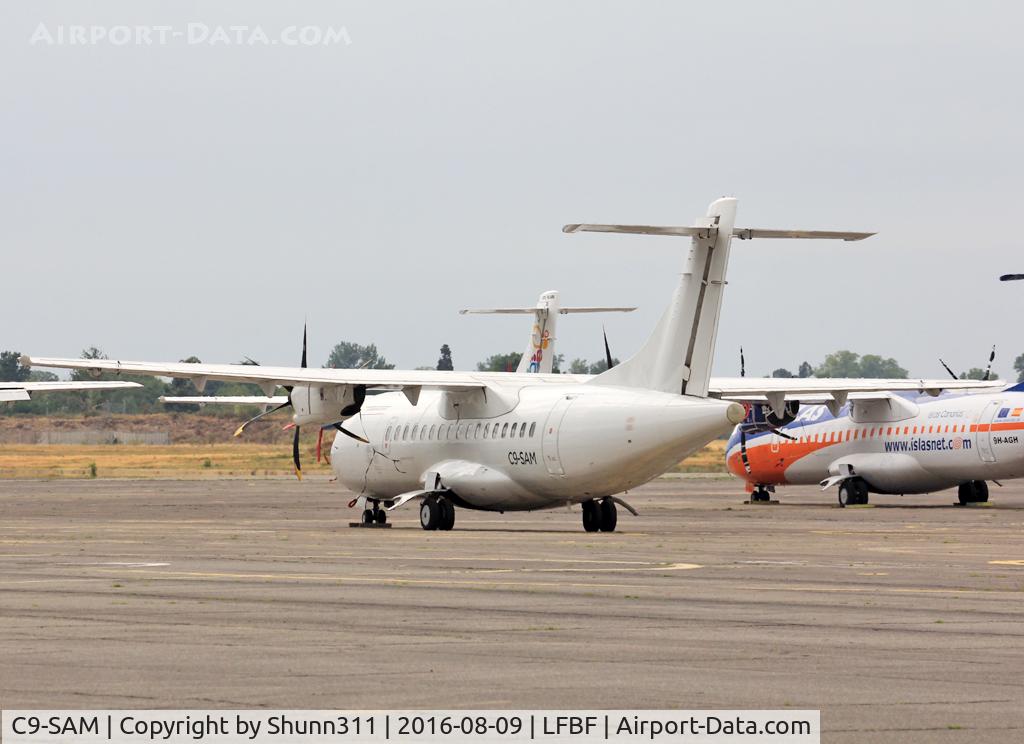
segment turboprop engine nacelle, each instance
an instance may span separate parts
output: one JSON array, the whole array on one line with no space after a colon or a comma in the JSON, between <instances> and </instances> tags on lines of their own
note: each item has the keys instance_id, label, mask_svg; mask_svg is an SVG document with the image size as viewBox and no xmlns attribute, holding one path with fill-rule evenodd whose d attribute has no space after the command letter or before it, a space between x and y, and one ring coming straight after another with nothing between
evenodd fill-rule
<instances>
[{"instance_id":1,"label":"turboprop engine nacelle","mask_svg":"<svg viewBox=\"0 0 1024 744\"><path fill-rule=\"evenodd\" d=\"M741 425L747 433L770 431L786 425L794 421L799 411L800 401L794 400L786 401L781 415L776 414L770 405L766 403L755 403L747 405L747 414Z\"/></svg>"},{"instance_id":2,"label":"turboprop engine nacelle","mask_svg":"<svg viewBox=\"0 0 1024 744\"><path fill-rule=\"evenodd\" d=\"M365 386L339 385L322 386L310 385L300 385L292 388L289 396L293 409L292 421L298 426L313 424L321 425L341 422L357 414L360 410L366 395Z\"/></svg>"}]
</instances>

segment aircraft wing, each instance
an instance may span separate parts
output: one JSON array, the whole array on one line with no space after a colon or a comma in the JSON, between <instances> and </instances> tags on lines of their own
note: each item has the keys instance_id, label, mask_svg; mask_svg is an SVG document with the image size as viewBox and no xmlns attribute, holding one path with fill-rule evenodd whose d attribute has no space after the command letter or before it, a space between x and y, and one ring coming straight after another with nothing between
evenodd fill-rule
<instances>
[{"instance_id":1,"label":"aircraft wing","mask_svg":"<svg viewBox=\"0 0 1024 744\"><path fill-rule=\"evenodd\" d=\"M33 357L23 356L20 361L24 366L75 369L122 374L190 379L201 389L207 380L216 380L257 384L269 395L277 386L314 385L361 385L370 388L402 389L407 388L424 388L458 392L486 388L485 375L445 371L404 371L394 370L275 367L252 365L185 363L161 363L100 359L77 359Z\"/></svg>"},{"instance_id":2,"label":"aircraft wing","mask_svg":"<svg viewBox=\"0 0 1024 744\"><path fill-rule=\"evenodd\" d=\"M824 398L839 394L882 392L917 392L935 395L944 390L962 390L966 391L993 390L1005 387L1007 383L1001 380L907 379L895 378L888 379L854 378L743 378L712 378L709 388L709 394L723 399L741 401L764 401L770 396L784 395L788 400L809 400L813 398Z\"/></svg>"},{"instance_id":3,"label":"aircraft wing","mask_svg":"<svg viewBox=\"0 0 1024 744\"><path fill-rule=\"evenodd\" d=\"M882 397L885 393L908 392L926 393L935 397L945 390L978 391L993 391L1006 386L1005 381L997 380L990 381L938 379L804 378L711 378L708 396L747 403L767 402L777 414L781 414L787 401L797 400L807 403L825 403L835 412L851 398L864 399L874 396Z\"/></svg>"},{"instance_id":4,"label":"aircraft wing","mask_svg":"<svg viewBox=\"0 0 1024 744\"><path fill-rule=\"evenodd\" d=\"M120 381L60 381L40 382L28 381L26 382L0 382L0 402L22 401L30 399L30 392L49 392L105 390L141 387L139 383Z\"/></svg>"},{"instance_id":5,"label":"aircraft wing","mask_svg":"<svg viewBox=\"0 0 1024 744\"><path fill-rule=\"evenodd\" d=\"M164 403L206 404L239 405L282 405L290 399L286 396L162 396L158 399Z\"/></svg>"}]
</instances>

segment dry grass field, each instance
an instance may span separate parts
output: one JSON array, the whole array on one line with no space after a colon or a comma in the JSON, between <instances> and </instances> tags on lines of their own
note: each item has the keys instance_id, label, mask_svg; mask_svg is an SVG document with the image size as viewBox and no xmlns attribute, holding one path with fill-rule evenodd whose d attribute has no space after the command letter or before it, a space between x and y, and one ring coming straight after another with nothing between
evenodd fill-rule
<instances>
[{"instance_id":1,"label":"dry grass field","mask_svg":"<svg viewBox=\"0 0 1024 744\"><path fill-rule=\"evenodd\" d=\"M711 442L701 450L678 464L671 472L692 473L723 473L727 472L725 461L726 440L720 439Z\"/></svg>"},{"instance_id":2,"label":"dry grass field","mask_svg":"<svg viewBox=\"0 0 1024 744\"><path fill-rule=\"evenodd\" d=\"M0 445L0 478L153 478L287 475L293 473L290 446L271 444L229 443L225 444L183 444L160 446L146 445ZM316 464L315 454L303 452L304 473L329 472L327 463Z\"/></svg>"},{"instance_id":3,"label":"dry grass field","mask_svg":"<svg viewBox=\"0 0 1024 744\"><path fill-rule=\"evenodd\" d=\"M214 444L130 445L58 445L0 444L0 478L185 478L289 475L293 473L290 443L252 443L235 441ZM724 441L716 440L701 451L678 465L674 472L724 472ZM305 474L331 473L326 462L316 463L314 445L303 442L303 468ZM329 436L324 441L324 450L329 451Z\"/></svg>"}]
</instances>

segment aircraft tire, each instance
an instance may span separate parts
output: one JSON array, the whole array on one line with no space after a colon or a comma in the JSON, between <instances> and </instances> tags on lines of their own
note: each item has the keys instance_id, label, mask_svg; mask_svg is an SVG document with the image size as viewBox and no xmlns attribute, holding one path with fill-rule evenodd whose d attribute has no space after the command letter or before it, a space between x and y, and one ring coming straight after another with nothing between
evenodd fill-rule
<instances>
[{"instance_id":1,"label":"aircraft tire","mask_svg":"<svg viewBox=\"0 0 1024 744\"><path fill-rule=\"evenodd\" d=\"M375 513L375 522L382 525L387 523L387 513L382 509L378 509Z\"/></svg>"},{"instance_id":2,"label":"aircraft tire","mask_svg":"<svg viewBox=\"0 0 1024 744\"><path fill-rule=\"evenodd\" d=\"M372 524L374 521L374 513L369 509L367 509L362 512L361 519L362 524Z\"/></svg>"},{"instance_id":3,"label":"aircraft tire","mask_svg":"<svg viewBox=\"0 0 1024 744\"><path fill-rule=\"evenodd\" d=\"M455 508L453 504L445 498L438 502L441 509L441 517L438 529L445 531L449 531L453 529L455 522Z\"/></svg>"},{"instance_id":4,"label":"aircraft tire","mask_svg":"<svg viewBox=\"0 0 1024 744\"><path fill-rule=\"evenodd\" d=\"M981 480L973 482L975 493L975 502L982 503L988 502L989 494L988 486L986 481L979 481Z\"/></svg>"},{"instance_id":5,"label":"aircraft tire","mask_svg":"<svg viewBox=\"0 0 1024 744\"><path fill-rule=\"evenodd\" d=\"M611 532L615 531L617 524L617 511L615 503L609 499L604 499L600 504L599 510L600 518L600 531L605 532Z\"/></svg>"},{"instance_id":6,"label":"aircraft tire","mask_svg":"<svg viewBox=\"0 0 1024 744\"><path fill-rule=\"evenodd\" d=\"M437 530L441 520L441 508L439 502L435 499L429 498L422 501L420 509L420 515L421 527L425 530Z\"/></svg>"},{"instance_id":7,"label":"aircraft tire","mask_svg":"<svg viewBox=\"0 0 1024 744\"><path fill-rule=\"evenodd\" d=\"M759 488L751 494L751 501L758 502L767 502L770 500L770 496L769 491Z\"/></svg>"},{"instance_id":8,"label":"aircraft tire","mask_svg":"<svg viewBox=\"0 0 1024 744\"><path fill-rule=\"evenodd\" d=\"M582 506L583 516L582 515L583 526L586 532L595 532L599 531L601 522L600 509L597 501L592 500L583 502Z\"/></svg>"},{"instance_id":9,"label":"aircraft tire","mask_svg":"<svg viewBox=\"0 0 1024 744\"><path fill-rule=\"evenodd\" d=\"M853 484L855 491L856 500L855 503L859 505L866 505L869 501L869 493L867 485L865 481L859 478L853 480Z\"/></svg>"},{"instance_id":10,"label":"aircraft tire","mask_svg":"<svg viewBox=\"0 0 1024 744\"><path fill-rule=\"evenodd\" d=\"M960 504L963 505L974 502L976 499L976 493L975 480L960 484L958 491L958 499Z\"/></svg>"},{"instance_id":11,"label":"aircraft tire","mask_svg":"<svg viewBox=\"0 0 1024 744\"><path fill-rule=\"evenodd\" d=\"M841 508L845 508L847 505L856 503L856 497L853 488L847 479L839 485L838 494L838 503Z\"/></svg>"}]
</instances>

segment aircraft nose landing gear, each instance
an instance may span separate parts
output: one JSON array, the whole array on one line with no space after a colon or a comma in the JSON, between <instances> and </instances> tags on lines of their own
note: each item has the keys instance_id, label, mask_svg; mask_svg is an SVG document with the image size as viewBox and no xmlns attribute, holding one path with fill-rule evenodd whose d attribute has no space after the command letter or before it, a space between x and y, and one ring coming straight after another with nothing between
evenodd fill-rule
<instances>
[{"instance_id":1,"label":"aircraft nose landing gear","mask_svg":"<svg viewBox=\"0 0 1024 744\"><path fill-rule=\"evenodd\" d=\"M359 522L354 522L350 523L350 527L389 528L392 526L387 523L387 515L386 510L382 509L378 500L367 500L367 507L363 511Z\"/></svg>"}]
</instances>

